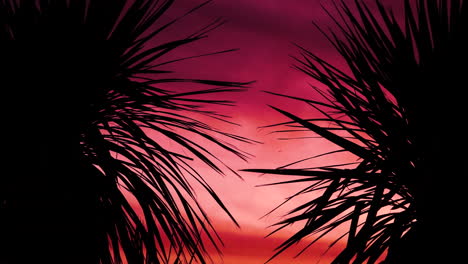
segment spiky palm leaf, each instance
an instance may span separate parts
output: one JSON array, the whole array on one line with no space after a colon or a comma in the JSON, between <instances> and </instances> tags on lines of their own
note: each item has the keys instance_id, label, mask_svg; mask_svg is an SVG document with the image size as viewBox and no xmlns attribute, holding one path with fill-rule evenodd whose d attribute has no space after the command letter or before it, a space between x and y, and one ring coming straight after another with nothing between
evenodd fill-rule
<instances>
[{"instance_id":1,"label":"spiky palm leaf","mask_svg":"<svg viewBox=\"0 0 468 264\"><path fill-rule=\"evenodd\" d=\"M457 147L466 146L466 138L460 130L441 123L454 124L463 118L462 87L467 87L465 78L467 53L468 13L464 1L405 1L404 19L400 20L378 0L375 11L362 1L355 1L355 9L341 0L336 6L339 15L330 15L338 27L338 32L325 33L346 63L350 73L336 67L303 48L296 68L316 80L326 88L313 87L323 100L288 97L309 104L325 117L307 119L280 109L274 108L291 120L287 125L301 126L336 144L343 151L354 154L360 161L356 166L325 166L312 169L290 169L283 167L276 169L255 169L247 171L303 177L280 183L308 182L312 184L292 197L311 192L322 195L290 211L290 216L278 224L280 229L295 223L305 222L301 230L281 245L276 255L310 235L317 235L319 239L346 224L350 225L348 231L337 238L331 245L347 238L346 246L332 263L375 263L388 250L387 263L445 263L455 256L447 241L455 236L449 225L459 223L455 213L449 213L447 206L461 205L464 200L453 182L457 182L457 176L467 172L462 166L462 158L457 156Z\"/></svg>"},{"instance_id":2,"label":"spiky palm leaf","mask_svg":"<svg viewBox=\"0 0 468 264\"><path fill-rule=\"evenodd\" d=\"M177 252L180 260L194 258L201 263L205 262L204 234L217 246L218 241L208 217L199 204L190 183L192 178L206 190L235 223L234 218L200 174L191 167L191 160L201 161L220 174L224 164L210 152L212 147L217 147L245 159L247 155L226 141L250 142L244 138L220 131L196 119L198 114L220 119L225 117L199 107L205 104L230 105L230 101L210 99L211 94L239 91L245 88L246 83L172 77L163 67L187 59L170 56L175 50L205 38L207 33L223 23L219 19L182 39L160 40L159 36L183 17L161 24L161 18L173 4L173 0L149 1L53 0L47 1L8 0L0 2L0 56L2 99L11 103L2 108L8 142L3 150L10 154L6 160L11 172L4 170L1 187L2 256L9 263L168 263L170 259L168 245ZM207 2L189 11L186 16L202 6Z\"/></svg>"}]
</instances>

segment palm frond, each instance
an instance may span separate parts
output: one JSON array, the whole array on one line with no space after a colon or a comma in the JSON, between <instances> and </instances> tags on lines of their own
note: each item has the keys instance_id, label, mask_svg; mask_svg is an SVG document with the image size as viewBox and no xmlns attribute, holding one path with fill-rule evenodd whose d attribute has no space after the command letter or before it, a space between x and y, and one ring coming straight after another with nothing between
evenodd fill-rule
<instances>
[{"instance_id":1,"label":"palm frond","mask_svg":"<svg viewBox=\"0 0 468 264\"><path fill-rule=\"evenodd\" d=\"M438 234L447 239L446 232L439 230L447 221L439 209L443 202L450 203L444 195L449 188L438 180L443 175L456 175L461 172L452 166L454 160L461 160L450 155L452 161L442 155L455 152L455 147L447 147L447 139L453 145L467 143L463 135L435 122L455 122L462 117L461 85L467 85L462 73L467 71L465 66L459 66L467 57L466 40L462 39L468 29L465 1L404 1L404 18L400 21L381 1L377 0L374 10L365 1L355 0L353 6L342 0L335 5L339 15L327 11L336 24L338 30L328 33L319 28L331 42L346 63L347 69L339 69L303 47L299 47L300 56L296 56L296 69L313 78L326 88L319 90L323 100L291 97L287 95L278 95L286 98L301 101L312 106L314 110L322 114L324 118L305 118L274 107L280 113L290 120L279 125L300 126L335 144L341 149L353 154L359 159L358 165L344 168L323 166L312 169L289 169L286 165L275 169L248 169L252 172L285 175L300 178L276 183L283 184L310 182L310 186L292 197L311 193L319 196L291 211L289 217L278 224L280 229L296 223L302 223L302 229L281 245L274 257L306 237L314 235L320 238L343 225L348 225L348 232L338 236L333 245L342 240L346 246L332 263L375 263L388 251L387 263L416 263L420 261L448 258L444 253L430 255L424 252L440 252L445 246L433 240ZM321 125L326 120L327 127Z\"/></svg>"},{"instance_id":2,"label":"palm frond","mask_svg":"<svg viewBox=\"0 0 468 264\"><path fill-rule=\"evenodd\" d=\"M38 155L46 160L39 164L35 156L13 159L15 166L30 166L13 179L2 176L3 185L24 190L20 192L2 190L2 202L14 208L4 214L5 224L13 226L2 239L14 253L30 249L34 261L78 263L170 263L169 248L183 259L205 263L206 255L204 233L217 248L219 239L208 217L197 200L192 184L196 183L209 193L224 212L237 224L234 218L212 188L193 168L193 161L202 162L218 173L223 173L227 166L211 152L213 146L246 160L248 156L231 142L252 143L248 139L222 131L196 119L202 115L229 122L226 117L201 107L212 105L233 105L230 101L222 99L217 94L243 91L250 83L174 77L176 73L163 67L203 56L221 54L228 51L221 51L179 58L170 55L180 49L206 37L209 32L224 23L218 19L181 39L168 40L159 38L162 33L171 29L182 19L208 3L204 2L178 18L162 24L161 19L173 4L173 0L148 1L106 1L56 0L44 1L8 0L0 2L0 51L1 83L4 98L17 106L19 110L3 112L12 121L6 125L16 131L10 149L46 149ZM54 254L40 245L39 238L27 242L26 237L43 237L47 235L60 254ZM37 217L26 219L41 210L46 219L38 222ZM27 134L30 128L34 129L33 137Z\"/></svg>"}]
</instances>

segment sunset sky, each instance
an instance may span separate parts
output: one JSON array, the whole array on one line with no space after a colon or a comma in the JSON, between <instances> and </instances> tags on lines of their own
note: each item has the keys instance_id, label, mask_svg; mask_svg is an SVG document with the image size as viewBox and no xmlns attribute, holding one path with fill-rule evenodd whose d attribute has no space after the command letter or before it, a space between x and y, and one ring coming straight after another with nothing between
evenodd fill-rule
<instances>
[{"instance_id":1,"label":"sunset sky","mask_svg":"<svg viewBox=\"0 0 468 264\"><path fill-rule=\"evenodd\" d=\"M234 48L241 49L234 52L172 66L178 71L189 76L234 81L255 81L246 92L229 95L229 99L236 101L237 107L231 108L223 107L218 109L222 113L232 116L232 120L242 126L232 126L209 120L203 120L225 130L261 142L261 144L237 146L255 156L247 163L221 153L216 153L224 162L235 170L251 168L274 168L337 148L331 144L321 139L304 139L284 140L280 138L306 135L287 135L271 133L276 129L259 127L289 120L267 106L272 105L295 113L303 117L314 115L310 107L297 102L274 96L263 92L267 91L310 98L311 94L307 84L314 81L290 67L295 61L289 56L298 54L298 50L292 43L296 43L318 54L330 62L340 65L339 59L332 47L313 25L312 21L325 27L332 25L332 21L321 7L321 2L331 9L330 1L308 0L216 0L191 15L174 27L170 34L176 36L193 30L219 17L226 19L227 23L215 31L210 33L208 38L195 46L180 52L177 56L186 56ZM274 254L274 248L287 238L293 230L283 232L268 238L263 237L274 229L268 227L279 220L299 200L266 217L260 218L302 187L300 186L255 187L258 185L273 182L285 178L267 175L239 172L244 180L228 174L224 177L200 167L199 169L210 184L221 197L241 225L241 229L236 228L228 219L222 211L211 202L206 194L200 192L198 197L210 215L225 244L222 249L224 256L223 263L214 255L215 263L238 264L258 264L263 263ZM276 264L285 264L318 263L328 263L336 250L332 250L322 257L331 240L322 240L297 259L292 258L302 247L294 248L269 263ZM202 2L197 0L178 0L169 15L173 16L179 15ZM392 5L398 0L385 0L383 4Z\"/></svg>"}]
</instances>

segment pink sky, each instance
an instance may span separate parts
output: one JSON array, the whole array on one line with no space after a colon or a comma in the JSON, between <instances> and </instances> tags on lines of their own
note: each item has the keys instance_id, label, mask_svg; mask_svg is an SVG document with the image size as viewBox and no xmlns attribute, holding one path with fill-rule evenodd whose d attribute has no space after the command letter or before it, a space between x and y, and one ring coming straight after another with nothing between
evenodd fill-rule
<instances>
[{"instance_id":1,"label":"pink sky","mask_svg":"<svg viewBox=\"0 0 468 264\"><path fill-rule=\"evenodd\" d=\"M229 95L229 99L236 100L238 108L219 108L221 113L230 115L242 127L223 127L227 131L264 143L255 145L238 145L244 150L255 156L247 163L219 152L214 153L235 170L250 168L274 168L337 148L322 139L282 140L277 139L286 135L271 134L274 129L258 129L262 126L287 121L284 117L270 109L267 105L273 105L291 111L303 117L312 114L311 108L294 101L290 101L264 93L268 91L310 98L310 91L307 87L307 82L311 82L310 78L290 67L294 62L290 55L298 54L293 42L303 46L332 62L339 63L339 58L331 46L312 24L312 20L323 26L331 25L332 21L320 7L320 3L329 3L329 1L309 0L217 0L193 14L174 28L181 30L168 33L175 35L193 31L196 24L201 26L215 18L222 17L228 20L227 24L210 34L208 39L177 54L185 56L240 47L239 51L177 65L173 67L188 76L234 81L256 81L247 92ZM232 175L222 177L199 166L206 179L222 199L241 225L241 230L237 229L228 219L210 200L206 194L199 192L199 199L210 214L226 245L224 249L224 262L215 262L230 264L242 263L246 264L263 263L274 253L273 249L288 237L292 230L264 239L263 237L272 230L269 226L280 220L285 210L281 210L261 219L261 217L302 186L254 187L263 184L284 178L267 175L263 176L251 173L240 173L244 181ZM328 246L329 241L323 240L301 257L293 260L291 257L301 249L300 247L272 261L271 264L289 264L315 263ZM180 0L175 3L171 14L178 15L198 4L199 0ZM321 263L329 263L331 256L337 252L332 251L321 259ZM215 125L221 125L213 121L206 120ZM386 5L394 0L385 0Z\"/></svg>"}]
</instances>

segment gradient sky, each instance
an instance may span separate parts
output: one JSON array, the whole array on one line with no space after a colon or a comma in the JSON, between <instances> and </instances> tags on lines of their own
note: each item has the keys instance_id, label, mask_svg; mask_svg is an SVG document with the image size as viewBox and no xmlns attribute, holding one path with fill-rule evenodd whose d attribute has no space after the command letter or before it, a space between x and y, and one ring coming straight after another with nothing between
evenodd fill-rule
<instances>
[{"instance_id":1,"label":"gradient sky","mask_svg":"<svg viewBox=\"0 0 468 264\"><path fill-rule=\"evenodd\" d=\"M209 33L209 38L190 48L179 52L177 56L185 56L239 47L239 51L172 66L186 76L201 77L234 81L256 81L247 92L230 95L229 98L237 101L237 108L220 108L219 112L233 116L232 120L242 126L223 127L225 130L262 142L263 144L238 146L255 156L247 163L221 153L214 153L235 170L250 168L274 168L337 148L331 144L321 139L280 140L286 135L271 133L275 129L258 127L286 121L284 117L270 109L267 105L273 105L293 112L303 117L312 114L311 108L294 101L290 101L262 92L268 91L310 98L311 94L306 84L313 81L303 74L290 68L294 61L290 56L299 53L293 42L305 47L333 63L340 65L339 58L331 46L313 25L312 21L324 26L332 25L332 21L322 9L320 3L329 3L332 1L306 0L216 0L180 22L170 34L174 36L182 35L219 17L225 18L228 22L216 31ZM255 187L256 185L274 182L281 177L240 172L244 181L230 174L225 177L214 174L200 165L199 170L204 173L206 179L222 198L241 225L241 229L237 229L217 207L212 203L207 195L201 192L198 197L210 215L225 244L223 249L224 258L223 263L214 255L215 263L238 264L261 264L273 255L274 248L287 238L293 230L288 230L272 237L264 238L273 229L267 227L280 220L286 209L280 210L264 218L260 218L302 186ZM331 241L323 240L297 259L291 259L302 248L298 247L272 261L271 264L283 264L320 263L328 263L337 251L333 249L321 257ZM169 16L177 16L202 2L197 0L178 0ZM390 4L397 1L387 0L383 3ZM215 126L221 124L206 119Z\"/></svg>"}]
</instances>

